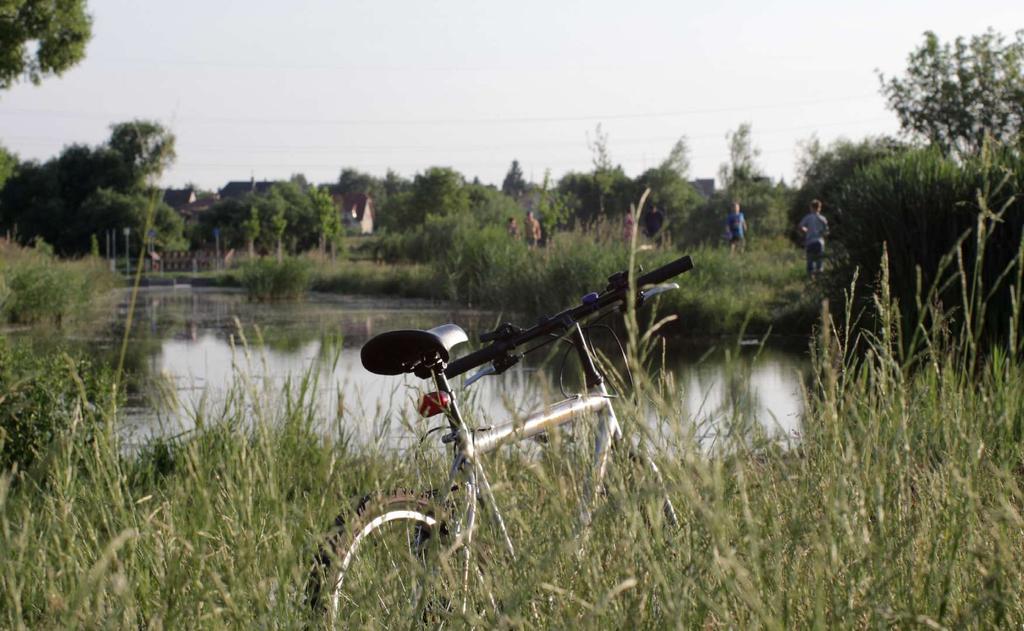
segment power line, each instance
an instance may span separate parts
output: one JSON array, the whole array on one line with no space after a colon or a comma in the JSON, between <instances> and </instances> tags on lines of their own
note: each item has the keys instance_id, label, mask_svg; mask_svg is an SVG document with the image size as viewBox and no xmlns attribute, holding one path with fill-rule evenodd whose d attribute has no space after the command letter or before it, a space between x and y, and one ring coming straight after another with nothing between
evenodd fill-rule
<instances>
[{"instance_id":1,"label":"power line","mask_svg":"<svg viewBox=\"0 0 1024 631\"><path fill-rule=\"evenodd\" d=\"M493 151L497 149L525 149L541 147L581 146L585 144L581 139L571 140L507 143L501 142L472 145L356 145L352 146L332 145L256 145L234 144L194 144L186 142L178 142L179 150L243 151L269 153L375 153L401 151L443 151L454 152ZM754 138L797 131L885 122L890 122L891 118L873 118L856 120L762 129L756 127L753 132ZM639 137L611 138L610 145L674 142L682 136L689 140L724 139L722 132L694 135L689 134ZM21 144L34 144L38 146L67 142L63 138L28 136L7 136L7 141L17 141Z\"/></svg>"},{"instance_id":2,"label":"power line","mask_svg":"<svg viewBox=\"0 0 1024 631\"><path fill-rule=\"evenodd\" d=\"M381 125L414 126L426 125L519 124L554 122L573 122L663 118L668 118L695 115L757 111L821 104L864 100L878 97L874 94L763 104L657 112L546 116L521 116L461 118L410 119L307 119L260 117L228 117L176 115L174 119L184 121L240 125L251 124L328 125ZM138 114L119 114L108 112L90 112L21 108L0 109L0 115L51 116L55 117L120 119L137 118Z\"/></svg>"}]
</instances>

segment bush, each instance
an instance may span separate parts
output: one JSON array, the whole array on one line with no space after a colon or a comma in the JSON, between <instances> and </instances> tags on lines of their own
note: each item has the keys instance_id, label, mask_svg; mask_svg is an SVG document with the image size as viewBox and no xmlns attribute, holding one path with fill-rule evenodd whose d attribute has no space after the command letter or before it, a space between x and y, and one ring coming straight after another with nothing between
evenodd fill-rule
<instances>
[{"instance_id":1,"label":"bush","mask_svg":"<svg viewBox=\"0 0 1024 631\"><path fill-rule=\"evenodd\" d=\"M312 265L304 259L291 257L285 259L280 263L268 257L245 263L241 268L241 284L246 290L250 299L261 301L284 300L299 300L311 286L312 278Z\"/></svg>"},{"instance_id":2,"label":"bush","mask_svg":"<svg viewBox=\"0 0 1024 631\"><path fill-rule=\"evenodd\" d=\"M99 423L103 423L103 413L110 411L114 392L112 371L83 358L74 358L62 352L40 354L28 344L14 345L0 337L0 472L16 466L23 471L44 454L54 440L68 432L78 422L77 434L88 439Z\"/></svg>"},{"instance_id":3,"label":"bush","mask_svg":"<svg viewBox=\"0 0 1024 631\"><path fill-rule=\"evenodd\" d=\"M104 268L102 261L90 258L73 261L58 261L44 251L6 248L0 254L0 309L9 322L24 324L49 321L59 324L69 316L82 309L97 296L107 292L115 286L116 278Z\"/></svg>"},{"instance_id":4,"label":"bush","mask_svg":"<svg viewBox=\"0 0 1024 631\"><path fill-rule=\"evenodd\" d=\"M915 333L919 314L918 299L944 304L954 321L962 319L964 309L973 309L962 297L995 293L982 312L974 314L975 324L998 336L1007 329L1012 308L1008 288L995 285L1019 252L1024 216L1024 157L1018 149L1002 148L958 162L932 149L911 151L874 162L847 179L836 201L831 219L833 241L837 246L829 282L836 297L848 287L854 271L859 269L858 295L868 299L881 272L883 248L887 251L892 295L899 305L907 338ZM918 283L924 291L942 284L942 289L929 296L918 291ZM960 270L956 253L960 249L964 269Z\"/></svg>"}]
</instances>

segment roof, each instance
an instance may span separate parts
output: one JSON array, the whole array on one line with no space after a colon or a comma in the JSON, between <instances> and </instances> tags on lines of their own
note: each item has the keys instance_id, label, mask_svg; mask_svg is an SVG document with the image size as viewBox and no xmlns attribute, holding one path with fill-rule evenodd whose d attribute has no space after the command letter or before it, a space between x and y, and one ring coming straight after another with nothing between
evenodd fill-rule
<instances>
[{"instance_id":1,"label":"roof","mask_svg":"<svg viewBox=\"0 0 1024 631\"><path fill-rule=\"evenodd\" d=\"M217 195L212 195L195 201L180 208L176 209L185 219L195 219L204 212L221 200Z\"/></svg>"},{"instance_id":2,"label":"roof","mask_svg":"<svg viewBox=\"0 0 1024 631\"><path fill-rule=\"evenodd\" d=\"M169 188L164 191L163 196L163 202L175 209L179 209L195 201L196 198L194 189L191 187L180 189L175 189Z\"/></svg>"},{"instance_id":3,"label":"roof","mask_svg":"<svg viewBox=\"0 0 1024 631\"><path fill-rule=\"evenodd\" d=\"M342 212L343 219L349 220L362 221L367 208L370 208L371 217L373 215L372 206L372 199L367 195L363 193L332 193L332 199Z\"/></svg>"},{"instance_id":4,"label":"roof","mask_svg":"<svg viewBox=\"0 0 1024 631\"><path fill-rule=\"evenodd\" d=\"M710 198L715 192L715 182L714 178L698 178L690 182L692 186L694 186L701 195L706 198Z\"/></svg>"},{"instance_id":5,"label":"roof","mask_svg":"<svg viewBox=\"0 0 1024 631\"><path fill-rule=\"evenodd\" d=\"M241 197L249 193L265 194L271 189L275 182L265 180L257 182L253 179L246 181L230 181L218 192L222 199Z\"/></svg>"}]
</instances>

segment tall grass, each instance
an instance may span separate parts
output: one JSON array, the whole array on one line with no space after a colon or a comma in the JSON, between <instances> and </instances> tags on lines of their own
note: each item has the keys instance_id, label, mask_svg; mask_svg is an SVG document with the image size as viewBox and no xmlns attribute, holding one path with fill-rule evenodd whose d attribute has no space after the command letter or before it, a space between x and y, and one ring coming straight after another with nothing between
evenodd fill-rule
<instances>
[{"instance_id":1,"label":"tall grass","mask_svg":"<svg viewBox=\"0 0 1024 631\"><path fill-rule=\"evenodd\" d=\"M1024 156L1020 149L994 145L981 153L958 161L931 149L912 150L873 162L847 178L837 198L831 201L837 209L833 216L835 253L831 284L834 298L847 289L854 270L859 270L858 296L870 310L874 281L879 277L883 248L891 264L890 289L901 308L908 341L926 309L917 303L920 298L958 306L966 293L986 296L986 306L981 321L975 320L992 339L1006 339L1008 318L1012 310L1005 275L1018 254L1024 227ZM946 315L955 320L963 315L951 312Z\"/></svg>"},{"instance_id":2,"label":"tall grass","mask_svg":"<svg viewBox=\"0 0 1024 631\"><path fill-rule=\"evenodd\" d=\"M523 240L510 239L503 226L479 226L472 222L447 218L430 222L407 235L385 237L378 246L390 257L427 261L430 266L347 264L313 284L317 289L329 291L355 291L451 300L465 305L531 317L545 315L578 302L585 293L603 288L610 273L627 268L630 253L618 227L605 224L589 229L554 233L542 248L529 249ZM667 295L665 306L682 316L674 331L683 335L714 336L748 331L808 334L817 315L820 288L806 283L801 253L783 240L762 240L742 254L731 255L726 248L702 245L685 252L651 247L638 253L638 262L648 270L689 253L697 263L695 270L680 281L681 291Z\"/></svg>"},{"instance_id":3,"label":"tall grass","mask_svg":"<svg viewBox=\"0 0 1024 631\"><path fill-rule=\"evenodd\" d=\"M66 261L57 259L44 248L24 248L11 244L0 244L0 313L9 323L28 324L45 321L58 323L81 312L91 302L104 295L117 284L116 278L105 266L103 261L94 258Z\"/></svg>"},{"instance_id":4,"label":"tall grass","mask_svg":"<svg viewBox=\"0 0 1024 631\"><path fill-rule=\"evenodd\" d=\"M244 263L240 268L240 281L250 299L259 301L296 300L301 298L310 287L312 280L312 264L307 260L296 257L289 257L280 262L267 258L261 258Z\"/></svg>"},{"instance_id":5,"label":"tall grass","mask_svg":"<svg viewBox=\"0 0 1024 631\"><path fill-rule=\"evenodd\" d=\"M557 434L543 451L507 449L485 460L519 555L508 559L485 514L475 545L486 570L470 582L468 600L484 605L453 613L452 626L568 628L1012 627L1024 620L1024 517L1024 397L1019 334L983 354L968 334L939 325L925 331L921 362L902 359L898 309L883 272L876 297L878 327L859 336L824 311L801 437L785 450L739 419L721 419L723 443L710 452L699 444L676 387L667 377L640 380L641 404L620 400L620 418L629 433L637 433L651 405L659 418L656 432L639 432L654 452L682 523L673 529L660 516L661 485L620 449L585 539L575 537L581 470L572 466L590 457L585 433ZM119 444L113 418L90 438L74 423L50 445L33 475L5 476L0 484L0 624L9 628L296 627L312 622L300 595L310 557L338 510L351 517L351 499L366 492L443 483L446 471L442 453L429 444L398 452L357 445L314 410L315 374L291 385L275 405L243 373L222 407L200 410L193 435L155 442L132 454ZM1019 306L1022 262L1019 254L1012 269ZM930 322L948 321L938 305L930 305ZM500 606L487 606L489 592Z\"/></svg>"},{"instance_id":6,"label":"tall grass","mask_svg":"<svg viewBox=\"0 0 1024 631\"><path fill-rule=\"evenodd\" d=\"M314 273L311 289L315 291L350 294L375 295L382 295L413 298L443 298L435 282L433 270L426 264L404 264L398 263L386 265L368 261L348 261L318 266Z\"/></svg>"}]
</instances>

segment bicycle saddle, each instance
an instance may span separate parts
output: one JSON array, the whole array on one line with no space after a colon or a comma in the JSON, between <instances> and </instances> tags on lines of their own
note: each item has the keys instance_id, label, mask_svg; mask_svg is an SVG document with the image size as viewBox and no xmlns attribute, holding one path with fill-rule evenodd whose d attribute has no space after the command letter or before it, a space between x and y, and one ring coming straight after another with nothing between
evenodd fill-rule
<instances>
[{"instance_id":1,"label":"bicycle saddle","mask_svg":"<svg viewBox=\"0 0 1024 631\"><path fill-rule=\"evenodd\" d=\"M361 361L364 367L371 372L382 375L395 375L415 372L418 368L430 366L438 360L448 363L450 356L450 351L459 344L468 341L468 337L462 328L455 324L444 324L428 330L399 330L382 333L370 339L361 349Z\"/></svg>"}]
</instances>

